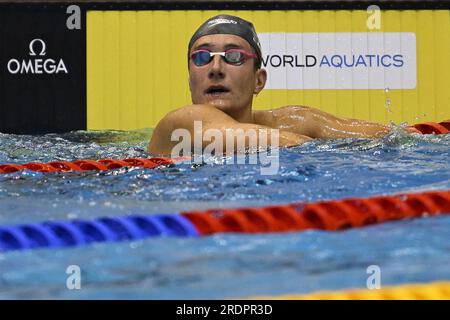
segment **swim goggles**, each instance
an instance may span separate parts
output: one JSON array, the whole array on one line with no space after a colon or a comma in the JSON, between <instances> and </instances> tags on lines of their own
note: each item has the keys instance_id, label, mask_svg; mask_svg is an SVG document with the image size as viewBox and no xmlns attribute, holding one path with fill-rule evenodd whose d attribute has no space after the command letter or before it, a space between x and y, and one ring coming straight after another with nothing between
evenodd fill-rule
<instances>
[{"instance_id":1,"label":"swim goggles","mask_svg":"<svg viewBox=\"0 0 450 320\"><path fill-rule=\"evenodd\" d=\"M193 62L197 66L203 66L209 64L215 55L219 55L223 58L226 63L233 65L239 65L243 64L247 60L253 58L257 58L256 54L246 52L245 50L237 49L230 49L223 52L213 52L203 49L194 51L190 56Z\"/></svg>"}]
</instances>

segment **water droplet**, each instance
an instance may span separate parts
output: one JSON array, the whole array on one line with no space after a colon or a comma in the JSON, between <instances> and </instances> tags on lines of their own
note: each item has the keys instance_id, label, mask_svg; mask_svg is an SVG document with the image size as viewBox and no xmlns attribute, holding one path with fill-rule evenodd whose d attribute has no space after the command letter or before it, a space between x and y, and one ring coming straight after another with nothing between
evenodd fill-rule
<instances>
[{"instance_id":1,"label":"water droplet","mask_svg":"<svg viewBox=\"0 0 450 320\"><path fill-rule=\"evenodd\" d=\"M388 108L391 104L391 100L390 99L386 99L385 104Z\"/></svg>"},{"instance_id":2,"label":"water droplet","mask_svg":"<svg viewBox=\"0 0 450 320\"><path fill-rule=\"evenodd\" d=\"M390 107L391 105L391 101L392 103L391 98L390 100L389 98L385 100L385 108L387 109L388 113L392 113L392 111Z\"/></svg>"},{"instance_id":3,"label":"water droplet","mask_svg":"<svg viewBox=\"0 0 450 320\"><path fill-rule=\"evenodd\" d=\"M132 249L136 249L140 247L142 245L139 243L134 242L130 243L129 247Z\"/></svg>"},{"instance_id":4,"label":"water droplet","mask_svg":"<svg viewBox=\"0 0 450 320\"><path fill-rule=\"evenodd\" d=\"M68 219L74 219L78 218L78 215L75 213L69 213L66 215Z\"/></svg>"}]
</instances>

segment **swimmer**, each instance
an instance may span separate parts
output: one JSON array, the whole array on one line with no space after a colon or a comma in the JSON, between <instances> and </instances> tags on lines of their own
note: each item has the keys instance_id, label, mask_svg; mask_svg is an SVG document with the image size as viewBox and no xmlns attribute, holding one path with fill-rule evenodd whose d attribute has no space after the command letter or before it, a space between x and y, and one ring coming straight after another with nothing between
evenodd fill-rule
<instances>
[{"instance_id":1,"label":"swimmer","mask_svg":"<svg viewBox=\"0 0 450 320\"><path fill-rule=\"evenodd\" d=\"M188 47L189 86L191 94L192 104L168 113L158 124L155 129L148 147L149 153L157 155L170 155L172 150L178 142L170 139L175 129L185 129L194 137L194 121L200 121L202 125L201 129L204 133L208 129L220 130L225 138L227 129L257 130L266 129L278 129L280 147L296 146L313 139L332 139L352 137L366 138L381 137L387 134L391 129L385 125L361 120L338 117L315 108L300 105L284 106L276 109L260 111L252 110L253 97L262 91L266 83L267 73L265 69L261 68L262 54L259 40L252 23L238 17L222 14L211 18L201 25L191 38Z\"/></svg>"}]
</instances>

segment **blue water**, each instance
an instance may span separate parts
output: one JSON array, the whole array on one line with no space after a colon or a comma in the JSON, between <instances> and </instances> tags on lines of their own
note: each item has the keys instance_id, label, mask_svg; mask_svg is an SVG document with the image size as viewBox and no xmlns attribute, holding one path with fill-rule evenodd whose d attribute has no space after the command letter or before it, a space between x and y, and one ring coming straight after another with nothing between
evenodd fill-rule
<instances>
[{"instance_id":1,"label":"blue water","mask_svg":"<svg viewBox=\"0 0 450 320\"><path fill-rule=\"evenodd\" d=\"M381 267L381 285L387 285L450 279L450 215L397 222L338 232L311 231L298 233L251 235L222 234L201 238L157 238L134 242L101 244L70 249L40 250L0 253L0 298L119 298L184 299L241 297L311 292L328 289L365 288L370 264ZM345 139L333 141L317 141L298 147L280 150L280 170L273 176L261 176L259 164L223 165L224 159L217 157L199 165L184 163L157 169L121 169L104 172L58 173L40 173L25 171L0 175L0 225L49 220L99 217L143 213L168 213L186 210L220 207L257 206L272 204L420 191L450 189L450 136L407 135L395 130L383 139ZM151 131L129 132L76 132L60 135L26 136L0 134L0 163L22 163L37 161L139 157L147 157L145 150ZM78 265L81 269L81 290L69 290L66 286L68 265Z\"/></svg>"}]
</instances>

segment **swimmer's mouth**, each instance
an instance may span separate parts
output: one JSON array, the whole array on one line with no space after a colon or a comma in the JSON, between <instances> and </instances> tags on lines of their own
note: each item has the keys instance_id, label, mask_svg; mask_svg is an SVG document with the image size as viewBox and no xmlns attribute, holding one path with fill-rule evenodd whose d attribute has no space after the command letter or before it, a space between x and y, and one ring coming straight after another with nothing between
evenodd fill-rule
<instances>
[{"instance_id":1,"label":"swimmer's mouth","mask_svg":"<svg viewBox=\"0 0 450 320\"><path fill-rule=\"evenodd\" d=\"M223 86L210 86L205 92L206 94L213 95L218 95L230 92L231 91L227 88Z\"/></svg>"}]
</instances>

